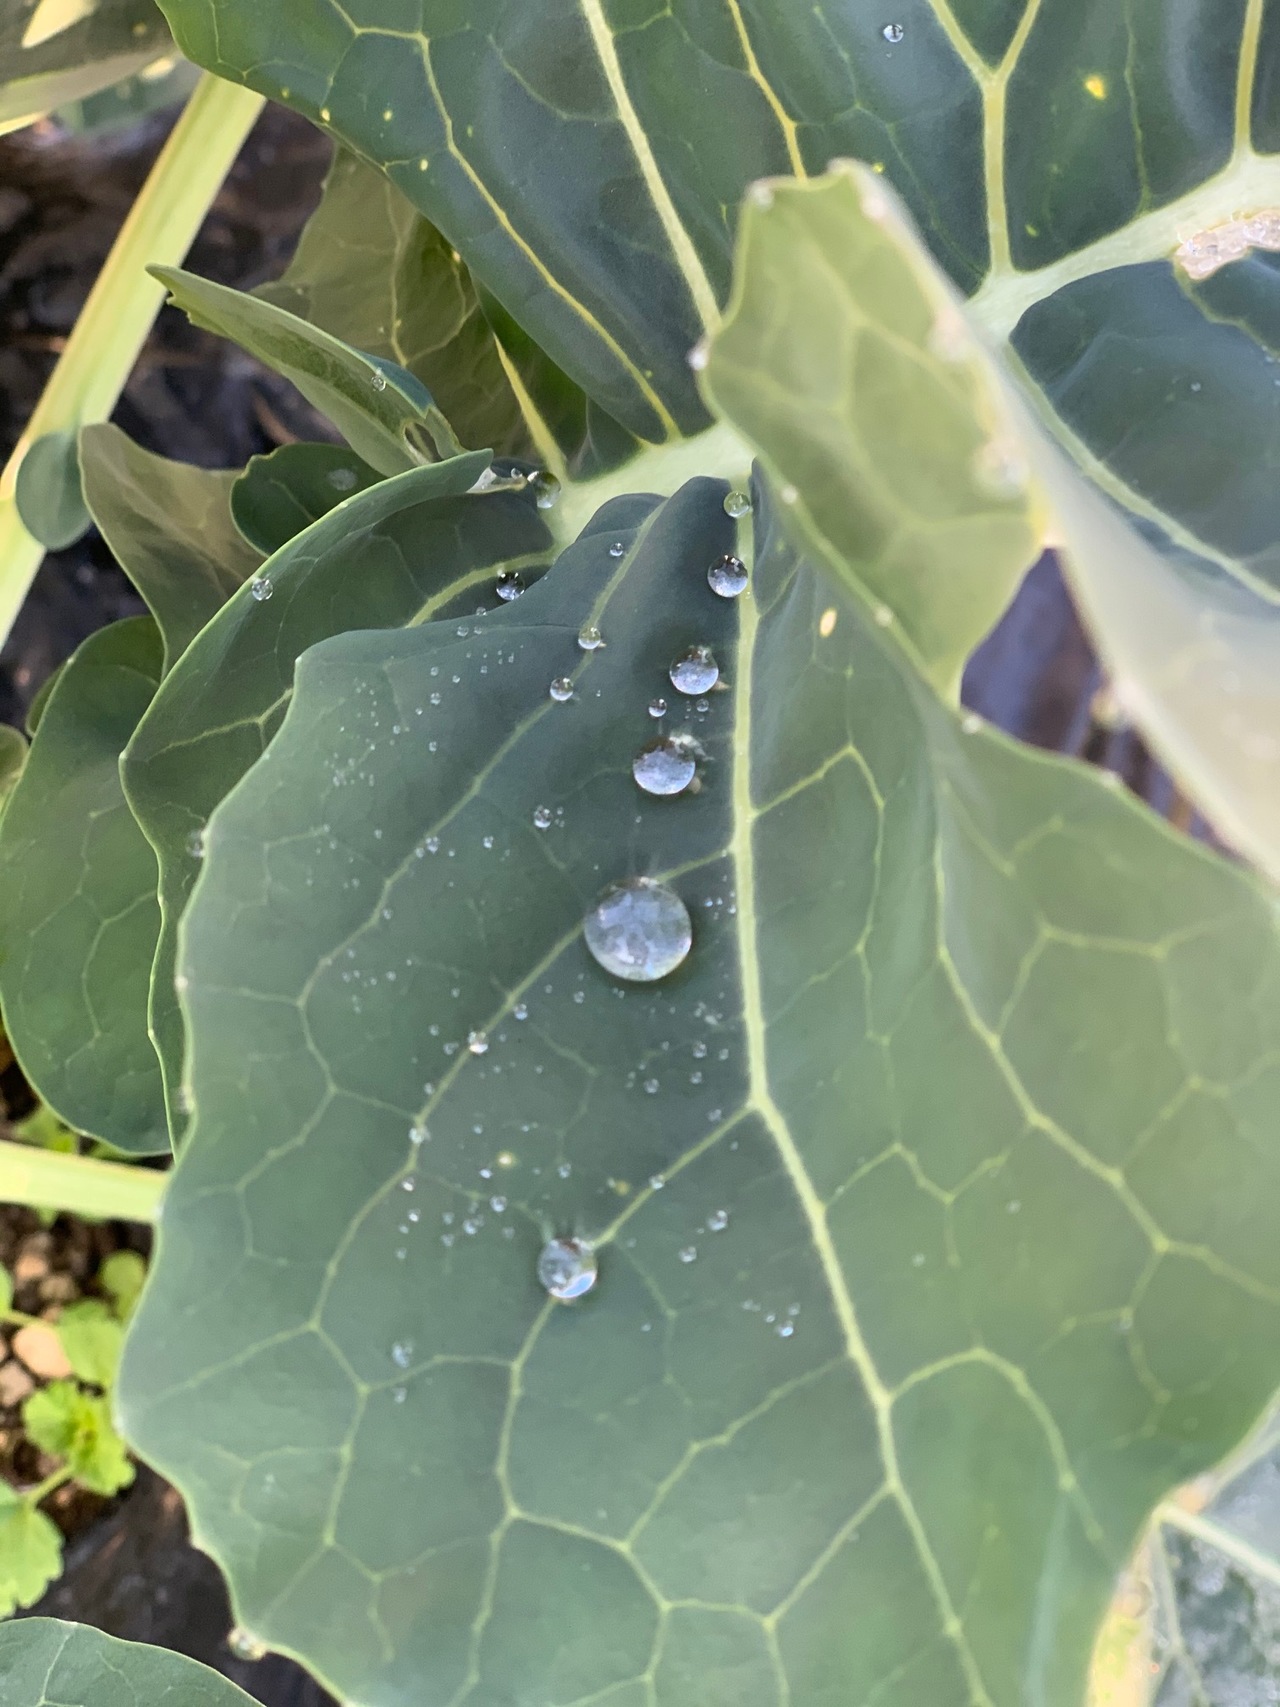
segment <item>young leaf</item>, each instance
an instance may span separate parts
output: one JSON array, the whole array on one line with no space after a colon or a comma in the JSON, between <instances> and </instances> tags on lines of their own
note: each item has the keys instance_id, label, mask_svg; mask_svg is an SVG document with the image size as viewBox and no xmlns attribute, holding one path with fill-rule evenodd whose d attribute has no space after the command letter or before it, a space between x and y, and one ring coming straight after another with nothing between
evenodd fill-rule
<instances>
[{"instance_id":1,"label":"young leaf","mask_svg":"<svg viewBox=\"0 0 1280 1707\"><path fill-rule=\"evenodd\" d=\"M1095 1629L1152 1503L1239 1438L1280 1377L1280 1166L1272 1108L1280 965L1274 906L1245 875L1175 834L1095 773L967 725L928 689L852 588L797 560L758 491L752 594L726 600L707 581L736 542L719 482L695 481L667 503L637 498L608 509L526 597L472 625L341 636L304 654L281 733L215 816L205 871L182 927L195 1121L166 1196L166 1236L126 1349L119 1390L128 1436L178 1484L254 1626L354 1699L558 1700L709 1700L1078 1707ZM583 929L606 885L640 878L666 886L688 910L693 947L664 982L620 981L588 949ZM702 789L670 799L638 790L632 766L662 728L691 741ZM536 1268L550 1236L586 1242L599 1280L575 1305L549 1300ZM728 692L680 695L668 667L694 645L710 647Z\"/></svg>"},{"instance_id":2,"label":"young leaf","mask_svg":"<svg viewBox=\"0 0 1280 1707\"><path fill-rule=\"evenodd\" d=\"M284 446L264 456L254 456L235 482L231 492L231 513L240 532L259 552L269 556L312 523L356 493L378 483L382 477L348 449L319 443L298 443Z\"/></svg>"},{"instance_id":3,"label":"young leaf","mask_svg":"<svg viewBox=\"0 0 1280 1707\"><path fill-rule=\"evenodd\" d=\"M58 431L43 435L32 444L19 465L13 494L24 526L42 544L51 549L61 549L79 540L92 524L84 499L74 431Z\"/></svg>"},{"instance_id":4,"label":"young leaf","mask_svg":"<svg viewBox=\"0 0 1280 1707\"><path fill-rule=\"evenodd\" d=\"M6 1707L139 1707L139 1703L180 1703L182 1707L252 1707L251 1698L219 1674L184 1656L165 1649L121 1641L90 1627L42 1618L28 1618L0 1626L0 1682Z\"/></svg>"},{"instance_id":5,"label":"young leaf","mask_svg":"<svg viewBox=\"0 0 1280 1707\"><path fill-rule=\"evenodd\" d=\"M120 1321L127 1322L132 1314L146 1278L146 1266L141 1256L132 1251L123 1250L115 1252L105 1260L99 1272L99 1280L112 1299L116 1314Z\"/></svg>"},{"instance_id":6,"label":"young leaf","mask_svg":"<svg viewBox=\"0 0 1280 1707\"><path fill-rule=\"evenodd\" d=\"M367 355L272 303L174 268L150 269L171 292L171 300L187 314L192 323L236 342L292 382L304 397L331 420L357 455L384 475L405 471L428 459L431 447L440 459L458 455L463 448L424 384L395 363Z\"/></svg>"},{"instance_id":7,"label":"young leaf","mask_svg":"<svg viewBox=\"0 0 1280 1707\"><path fill-rule=\"evenodd\" d=\"M123 1339L120 1323L106 1305L97 1300L81 1300L66 1306L58 1320L57 1333L73 1372L80 1380L108 1389L114 1382Z\"/></svg>"},{"instance_id":8,"label":"young leaf","mask_svg":"<svg viewBox=\"0 0 1280 1707\"><path fill-rule=\"evenodd\" d=\"M42 1451L64 1459L78 1481L91 1491L108 1497L131 1483L135 1474L124 1443L113 1426L106 1398L87 1393L71 1381L57 1380L36 1391L24 1403L22 1413L24 1432Z\"/></svg>"},{"instance_id":9,"label":"young leaf","mask_svg":"<svg viewBox=\"0 0 1280 1707\"><path fill-rule=\"evenodd\" d=\"M80 430L80 458L87 504L110 549L153 613L165 642L164 670L170 669L192 639L261 563L261 554L247 543L232 521L229 502L238 475L230 471L210 471L156 456L135 445L120 429L105 423Z\"/></svg>"},{"instance_id":10,"label":"young leaf","mask_svg":"<svg viewBox=\"0 0 1280 1707\"><path fill-rule=\"evenodd\" d=\"M146 1028L149 970L159 926L155 856L131 814L120 785L119 756L155 691L161 671L161 640L150 617L116 623L85 640L58 678L40 722L28 761L0 822L0 990L6 1031L26 1075L43 1099L69 1125L135 1154L167 1149L159 1065Z\"/></svg>"},{"instance_id":11,"label":"young leaf","mask_svg":"<svg viewBox=\"0 0 1280 1707\"><path fill-rule=\"evenodd\" d=\"M41 1512L25 1503L6 1482L0 1480L0 1618L7 1618L16 1610L34 1604L60 1573L62 1566L62 1537L55 1524ZM5 1635L14 1626L0 1626L0 1683L7 1683Z\"/></svg>"},{"instance_id":12,"label":"young leaf","mask_svg":"<svg viewBox=\"0 0 1280 1707\"><path fill-rule=\"evenodd\" d=\"M398 626L427 620L437 613L469 612L490 596L503 570L536 575L549 549L549 535L529 498L503 493L465 496L489 462L484 452L383 480L294 538L264 565L258 585L241 589L193 644L170 675L123 757L122 772L129 801L158 858L161 925L150 998L150 1024L163 1065L174 1130L186 1120L177 1103L183 1051L182 1022L173 983L178 922L199 871L207 820L221 799L263 753L288 705L295 658L319 640L349 628Z\"/></svg>"},{"instance_id":13,"label":"young leaf","mask_svg":"<svg viewBox=\"0 0 1280 1707\"><path fill-rule=\"evenodd\" d=\"M135 72L173 48L169 34L153 0L99 0L94 6L69 9L62 0L40 0L35 4L8 4L0 15L0 133L14 129L67 102L83 98Z\"/></svg>"}]
</instances>

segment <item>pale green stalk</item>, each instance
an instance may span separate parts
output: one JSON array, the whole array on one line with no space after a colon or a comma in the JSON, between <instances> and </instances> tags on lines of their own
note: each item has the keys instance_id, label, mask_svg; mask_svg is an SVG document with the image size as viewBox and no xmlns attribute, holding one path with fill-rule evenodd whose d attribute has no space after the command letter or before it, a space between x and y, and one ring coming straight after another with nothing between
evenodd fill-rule
<instances>
[{"instance_id":1,"label":"pale green stalk","mask_svg":"<svg viewBox=\"0 0 1280 1707\"><path fill-rule=\"evenodd\" d=\"M264 97L206 73L195 89L121 229L24 434L0 476L0 643L8 635L45 552L20 521L14 496L18 468L34 441L51 432L71 430L109 418L164 298L164 288L145 271L149 264L180 264L262 106Z\"/></svg>"},{"instance_id":2,"label":"pale green stalk","mask_svg":"<svg viewBox=\"0 0 1280 1707\"><path fill-rule=\"evenodd\" d=\"M115 1219L147 1223L156 1221L168 1175L152 1169L41 1149L0 1139L0 1202L61 1211L101 1219Z\"/></svg>"}]
</instances>

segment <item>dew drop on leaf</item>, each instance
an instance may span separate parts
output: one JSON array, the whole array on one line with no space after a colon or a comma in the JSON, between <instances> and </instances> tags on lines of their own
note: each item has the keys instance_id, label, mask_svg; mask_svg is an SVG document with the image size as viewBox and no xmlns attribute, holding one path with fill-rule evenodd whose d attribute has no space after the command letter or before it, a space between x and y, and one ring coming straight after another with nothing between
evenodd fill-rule
<instances>
[{"instance_id":1,"label":"dew drop on leaf","mask_svg":"<svg viewBox=\"0 0 1280 1707\"><path fill-rule=\"evenodd\" d=\"M632 765L634 779L640 788L648 794L658 796L676 796L687 788L696 774L696 763L691 742L665 736L649 744L636 755Z\"/></svg>"},{"instance_id":2,"label":"dew drop on leaf","mask_svg":"<svg viewBox=\"0 0 1280 1707\"><path fill-rule=\"evenodd\" d=\"M898 45L905 38L905 27L900 23L887 23L883 28L881 32L883 39L891 45Z\"/></svg>"},{"instance_id":3,"label":"dew drop on leaf","mask_svg":"<svg viewBox=\"0 0 1280 1707\"><path fill-rule=\"evenodd\" d=\"M666 700L661 698L655 698L648 705L648 714L656 720L665 716L668 708Z\"/></svg>"},{"instance_id":4,"label":"dew drop on leaf","mask_svg":"<svg viewBox=\"0 0 1280 1707\"><path fill-rule=\"evenodd\" d=\"M704 694L714 687L719 678L719 667L709 647L697 644L675 659L670 666L669 675L673 686L686 695L695 696Z\"/></svg>"},{"instance_id":5,"label":"dew drop on leaf","mask_svg":"<svg viewBox=\"0 0 1280 1707\"><path fill-rule=\"evenodd\" d=\"M649 878L638 877L608 886L584 921L584 934L587 947L597 962L607 971L629 982L652 982L667 976L684 961L692 945L691 917L684 903L671 889Z\"/></svg>"},{"instance_id":6,"label":"dew drop on leaf","mask_svg":"<svg viewBox=\"0 0 1280 1707\"><path fill-rule=\"evenodd\" d=\"M733 554L726 554L712 563L707 572L707 580L712 591L722 598L731 599L739 597L748 585L748 573L744 561Z\"/></svg>"},{"instance_id":7,"label":"dew drop on leaf","mask_svg":"<svg viewBox=\"0 0 1280 1707\"><path fill-rule=\"evenodd\" d=\"M752 507L750 498L746 493L737 490L729 492L724 500L723 506L727 515L734 519L740 519L750 513Z\"/></svg>"},{"instance_id":8,"label":"dew drop on leaf","mask_svg":"<svg viewBox=\"0 0 1280 1707\"><path fill-rule=\"evenodd\" d=\"M253 599L258 602L264 602L270 599L274 591L273 584L269 577L258 575L252 578L250 582L250 592Z\"/></svg>"},{"instance_id":9,"label":"dew drop on leaf","mask_svg":"<svg viewBox=\"0 0 1280 1707\"><path fill-rule=\"evenodd\" d=\"M715 1232L722 1231L728 1226L729 1216L726 1210L721 1209L713 1212L708 1216L707 1224L708 1230Z\"/></svg>"},{"instance_id":10,"label":"dew drop on leaf","mask_svg":"<svg viewBox=\"0 0 1280 1707\"><path fill-rule=\"evenodd\" d=\"M357 482L357 477L354 470L344 467L339 467L330 471L327 476L328 483L336 490L346 492L353 490Z\"/></svg>"},{"instance_id":11,"label":"dew drop on leaf","mask_svg":"<svg viewBox=\"0 0 1280 1707\"><path fill-rule=\"evenodd\" d=\"M553 820L553 814L550 808L544 805L539 805L534 811L532 816L534 826L540 830L545 830L551 827Z\"/></svg>"},{"instance_id":12,"label":"dew drop on leaf","mask_svg":"<svg viewBox=\"0 0 1280 1707\"><path fill-rule=\"evenodd\" d=\"M697 1258L697 1248L694 1246L686 1246L681 1249L678 1254L681 1262L685 1264L692 1264Z\"/></svg>"},{"instance_id":13,"label":"dew drop on leaf","mask_svg":"<svg viewBox=\"0 0 1280 1707\"><path fill-rule=\"evenodd\" d=\"M582 650L590 652L599 649L604 646L605 642L598 627L594 625L586 625L580 631L577 638L577 643Z\"/></svg>"},{"instance_id":14,"label":"dew drop on leaf","mask_svg":"<svg viewBox=\"0 0 1280 1707\"><path fill-rule=\"evenodd\" d=\"M550 510L556 503L560 495L561 487L559 480L547 470L541 470L530 475L528 479L528 487L534 491L536 504L540 510Z\"/></svg>"},{"instance_id":15,"label":"dew drop on leaf","mask_svg":"<svg viewBox=\"0 0 1280 1707\"><path fill-rule=\"evenodd\" d=\"M511 602L518 598L525 590L521 577L515 571L503 571L497 578L495 589L499 599L505 602Z\"/></svg>"},{"instance_id":16,"label":"dew drop on leaf","mask_svg":"<svg viewBox=\"0 0 1280 1707\"><path fill-rule=\"evenodd\" d=\"M253 1662L263 1659L268 1651L266 1645L241 1626L235 1626L228 1635L227 1644L233 1655L240 1660Z\"/></svg>"},{"instance_id":17,"label":"dew drop on leaf","mask_svg":"<svg viewBox=\"0 0 1280 1707\"><path fill-rule=\"evenodd\" d=\"M574 690L573 683L569 677L561 676L552 680L548 691L552 700L558 703L563 703L572 698Z\"/></svg>"},{"instance_id":18,"label":"dew drop on leaf","mask_svg":"<svg viewBox=\"0 0 1280 1707\"><path fill-rule=\"evenodd\" d=\"M371 376L371 385L374 390L380 392L385 390L387 386L387 380L385 375L379 371L375 370Z\"/></svg>"},{"instance_id":19,"label":"dew drop on leaf","mask_svg":"<svg viewBox=\"0 0 1280 1707\"><path fill-rule=\"evenodd\" d=\"M403 1369L408 1367L412 1359L413 1345L411 1341L398 1341L391 1347L391 1357L396 1366Z\"/></svg>"},{"instance_id":20,"label":"dew drop on leaf","mask_svg":"<svg viewBox=\"0 0 1280 1707\"><path fill-rule=\"evenodd\" d=\"M622 557L625 553L625 546L623 542L618 541L609 546L609 556L616 559Z\"/></svg>"},{"instance_id":21,"label":"dew drop on leaf","mask_svg":"<svg viewBox=\"0 0 1280 1707\"><path fill-rule=\"evenodd\" d=\"M580 1240L566 1237L549 1240L540 1253L537 1262L537 1278L549 1295L558 1301L567 1302L581 1297L595 1285L598 1272L596 1258L590 1247Z\"/></svg>"},{"instance_id":22,"label":"dew drop on leaf","mask_svg":"<svg viewBox=\"0 0 1280 1707\"><path fill-rule=\"evenodd\" d=\"M467 1044L469 1051L474 1055L478 1056L487 1053L489 1046L487 1034L480 1030L473 1030L468 1035Z\"/></svg>"},{"instance_id":23,"label":"dew drop on leaf","mask_svg":"<svg viewBox=\"0 0 1280 1707\"><path fill-rule=\"evenodd\" d=\"M203 858L206 852L205 841L205 833L202 828L192 829L186 840L186 849L190 857L198 860Z\"/></svg>"}]
</instances>

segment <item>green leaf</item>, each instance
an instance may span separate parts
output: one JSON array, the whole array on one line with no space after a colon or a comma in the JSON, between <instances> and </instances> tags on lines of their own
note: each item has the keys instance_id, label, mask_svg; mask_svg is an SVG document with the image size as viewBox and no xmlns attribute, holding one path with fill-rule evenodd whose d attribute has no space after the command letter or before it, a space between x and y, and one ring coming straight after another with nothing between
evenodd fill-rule
<instances>
[{"instance_id":1,"label":"green leaf","mask_svg":"<svg viewBox=\"0 0 1280 1707\"><path fill-rule=\"evenodd\" d=\"M152 611L165 642L164 670L169 670L193 638L261 563L261 557L240 534L231 517L230 496L238 475L230 471L211 471L157 457L134 444L120 429L104 423L80 430L80 454L86 502L110 549Z\"/></svg>"},{"instance_id":2,"label":"green leaf","mask_svg":"<svg viewBox=\"0 0 1280 1707\"><path fill-rule=\"evenodd\" d=\"M99 1271L99 1281L111 1298L119 1321L127 1322L132 1314L146 1278L146 1266L142 1257L134 1251L120 1250L108 1257Z\"/></svg>"},{"instance_id":3,"label":"green leaf","mask_svg":"<svg viewBox=\"0 0 1280 1707\"><path fill-rule=\"evenodd\" d=\"M146 1023L149 970L159 926L155 857L123 798L119 765L122 750L155 692L161 665L159 636L150 617L115 623L86 640L61 672L41 719L27 764L0 822L0 991L6 1032L24 1072L44 1101L69 1125L133 1153L152 1153L168 1148L158 1063Z\"/></svg>"},{"instance_id":4,"label":"green leaf","mask_svg":"<svg viewBox=\"0 0 1280 1707\"><path fill-rule=\"evenodd\" d=\"M0 1481L0 1617L7 1617L17 1609L33 1605L62 1571L62 1536L54 1523L41 1512L22 1501L7 1483ZM6 1639L13 1626L0 1626L0 1682L6 1682Z\"/></svg>"},{"instance_id":5,"label":"green leaf","mask_svg":"<svg viewBox=\"0 0 1280 1707\"><path fill-rule=\"evenodd\" d=\"M164 21L152 0L100 0L92 7L63 0L40 0L36 3L8 3L0 16L0 133L20 127L61 104L84 97L138 71L173 48Z\"/></svg>"},{"instance_id":6,"label":"green leaf","mask_svg":"<svg viewBox=\"0 0 1280 1707\"><path fill-rule=\"evenodd\" d=\"M207 820L215 807L266 749L289 703L295 659L308 647L348 628L391 627L425 621L438 612L468 612L491 599L495 578L505 569L535 575L550 545L545 527L528 498L505 493L465 496L489 462L484 452L384 480L295 537L262 568L272 596L260 602L248 586L234 596L173 669L125 752L122 770L127 797L158 858L161 925L150 995L150 1025L162 1062L174 1131L185 1123L180 1094L184 1030L173 983L178 922L200 869Z\"/></svg>"},{"instance_id":7,"label":"green leaf","mask_svg":"<svg viewBox=\"0 0 1280 1707\"><path fill-rule=\"evenodd\" d=\"M8 725L0 725L0 816L3 811L25 765L28 752L28 744L21 732Z\"/></svg>"},{"instance_id":8,"label":"green leaf","mask_svg":"<svg viewBox=\"0 0 1280 1707\"><path fill-rule=\"evenodd\" d=\"M7 1269L0 1265L0 1315L7 1314L13 1307L14 1290L12 1278Z\"/></svg>"},{"instance_id":9,"label":"green leaf","mask_svg":"<svg viewBox=\"0 0 1280 1707\"><path fill-rule=\"evenodd\" d=\"M101 90L59 105L53 113L54 120L63 131L79 136L105 139L141 122L153 114L178 105L191 95L199 78L198 70L178 54L170 53L151 61L136 73Z\"/></svg>"},{"instance_id":10,"label":"green leaf","mask_svg":"<svg viewBox=\"0 0 1280 1707\"><path fill-rule=\"evenodd\" d=\"M269 555L352 495L378 483L382 476L346 449L324 444L299 443L283 446L266 455L252 457L231 491L231 513L240 532L261 553Z\"/></svg>"},{"instance_id":11,"label":"green leaf","mask_svg":"<svg viewBox=\"0 0 1280 1707\"><path fill-rule=\"evenodd\" d=\"M180 1703L182 1707L251 1707L251 1698L224 1677L188 1658L165 1649L117 1640L91 1627L42 1618L27 1618L0 1627L0 1684L4 1685L6 1707L139 1707L139 1703Z\"/></svg>"},{"instance_id":12,"label":"green leaf","mask_svg":"<svg viewBox=\"0 0 1280 1707\"><path fill-rule=\"evenodd\" d=\"M46 433L30 446L18 467L14 494L22 524L40 543L51 549L62 549L82 537L92 524L82 491L75 430Z\"/></svg>"},{"instance_id":13,"label":"green leaf","mask_svg":"<svg viewBox=\"0 0 1280 1707\"><path fill-rule=\"evenodd\" d=\"M37 1390L24 1403L22 1411L23 1428L32 1442L45 1452L64 1459L78 1482L93 1492L107 1497L132 1483L135 1473L123 1441L114 1429L106 1397L88 1394L71 1381L59 1380Z\"/></svg>"},{"instance_id":14,"label":"green leaf","mask_svg":"<svg viewBox=\"0 0 1280 1707\"><path fill-rule=\"evenodd\" d=\"M385 476L404 471L434 456L447 459L463 449L425 385L394 362L368 355L272 303L175 268L157 267L149 270L169 289L171 301L187 313L193 324L231 339L293 383L306 399L329 418L358 455Z\"/></svg>"},{"instance_id":15,"label":"green leaf","mask_svg":"<svg viewBox=\"0 0 1280 1707\"><path fill-rule=\"evenodd\" d=\"M341 636L305 653L277 740L215 814L203 876L182 925L195 1121L166 1195L164 1239L125 1351L119 1394L129 1439L184 1491L197 1533L263 1639L297 1653L339 1694L364 1701L704 1703L1078 1707L1095 1628L1151 1505L1238 1440L1280 1378L1275 1055L1280 964L1274 906L1245 875L1180 837L1096 774L965 723L930 691L852 589L797 560L757 492L753 596L727 602L708 590L707 568L736 543L719 482L695 481L674 498L614 504L522 600L475 623ZM605 884L643 874L675 889L693 918L693 951L666 983L618 983L586 951L581 923ZM631 780L656 692L702 750L700 793L654 799ZM577 1236L595 1248L600 1280L576 1306L550 1303L534 1275L547 1236ZM711 646L730 691L684 700L666 666L694 643ZM553 702L547 680L564 672L574 696ZM581 650L582 625L598 625L606 646Z\"/></svg>"},{"instance_id":16,"label":"green leaf","mask_svg":"<svg viewBox=\"0 0 1280 1707\"><path fill-rule=\"evenodd\" d=\"M119 1322L108 1307L99 1301L86 1299L67 1305L57 1322L57 1333L73 1372L79 1379L106 1389L114 1383L124 1335Z\"/></svg>"}]
</instances>

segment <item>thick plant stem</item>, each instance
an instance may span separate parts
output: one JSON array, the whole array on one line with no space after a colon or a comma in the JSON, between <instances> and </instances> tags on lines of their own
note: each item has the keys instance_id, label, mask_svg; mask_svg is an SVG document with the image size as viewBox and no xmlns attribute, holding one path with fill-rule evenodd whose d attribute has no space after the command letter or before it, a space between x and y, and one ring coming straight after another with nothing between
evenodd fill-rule
<instances>
[{"instance_id":1,"label":"thick plant stem","mask_svg":"<svg viewBox=\"0 0 1280 1707\"><path fill-rule=\"evenodd\" d=\"M14 494L19 465L34 442L49 432L73 430L109 418L164 298L164 287L146 273L148 264L179 264L184 257L264 102L262 96L205 73L193 93L125 221L23 435L0 476L0 643L7 637L45 552L19 519Z\"/></svg>"},{"instance_id":2,"label":"thick plant stem","mask_svg":"<svg viewBox=\"0 0 1280 1707\"><path fill-rule=\"evenodd\" d=\"M147 1223L156 1221L168 1175L151 1169L38 1148L0 1139L0 1202L67 1212L99 1219L116 1219Z\"/></svg>"}]
</instances>

